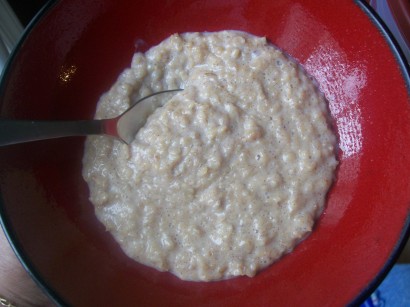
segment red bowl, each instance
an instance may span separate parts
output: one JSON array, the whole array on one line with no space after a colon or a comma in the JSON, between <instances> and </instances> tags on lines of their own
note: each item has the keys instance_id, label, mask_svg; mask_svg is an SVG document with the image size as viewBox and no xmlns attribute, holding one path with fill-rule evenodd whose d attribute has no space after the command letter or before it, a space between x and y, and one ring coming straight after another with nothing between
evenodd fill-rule
<instances>
[{"instance_id":1,"label":"red bowl","mask_svg":"<svg viewBox=\"0 0 410 307\"><path fill-rule=\"evenodd\" d=\"M410 190L410 132L409 73L401 56L388 33L364 2L339 0L317 1L174 0L168 1L66 0L49 5L30 27L8 64L0 88L0 114L2 118L57 120L91 118L100 95L109 88L121 71L129 65L133 53L158 43L172 33L194 31L241 30L266 37L298 61L319 83L328 100L339 138L339 166L336 182L329 193L327 206L313 233L292 252L253 278L244 277L209 283L182 281L168 273L161 273L136 263L126 257L95 217L81 173L84 138L71 138L15 145L0 149L1 221L18 255L32 275L57 303L78 306L132 306L136 305L199 306L279 305L316 306L357 304L369 295L391 268L406 240L409 230Z\"/></svg>"}]
</instances>

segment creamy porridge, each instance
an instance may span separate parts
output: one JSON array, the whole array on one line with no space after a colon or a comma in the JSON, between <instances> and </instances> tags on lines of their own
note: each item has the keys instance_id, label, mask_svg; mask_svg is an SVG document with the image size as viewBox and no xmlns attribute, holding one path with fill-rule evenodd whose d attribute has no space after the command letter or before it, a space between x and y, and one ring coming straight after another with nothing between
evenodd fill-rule
<instances>
[{"instance_id":1,"label":"creamy porridge","mask_svg":"<svg viewBox=\"0 0 410 307\"><path fill-rule=\"evenodd\" d=\"M131 101L157 91L179 88L185 89L151 115L130 146L108 137L98 136L89 137L86 143L83 174L90 187L91 199L99 219L118 242L126 254L137 261L162 271L169 271L185 280L206 281L224 279L240 275L252 276L291 250L311 231L315 221L322 212L327 191L332 182L336 164L335 153L336 139L329 126L327 106L325 100L312 81L299 66L261 38L237 31L225 31L213 33L189 33L172 36L144 54L136 52L130 68L124 71L109 92L102 97L98 105L96 118L106 118L118 115L129 107Z\"/></svg>"}]
</instances>

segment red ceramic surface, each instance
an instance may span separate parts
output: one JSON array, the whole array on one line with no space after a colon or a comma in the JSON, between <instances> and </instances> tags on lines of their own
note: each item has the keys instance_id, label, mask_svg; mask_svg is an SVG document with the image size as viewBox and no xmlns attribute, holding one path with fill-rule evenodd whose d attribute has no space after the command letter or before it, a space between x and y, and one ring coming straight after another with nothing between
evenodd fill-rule
<instances>
[{"instance_id":1,"label":"red ceramic surface","mask_svg":"<svg viewBox=\"0 0 410 307\"><path fill-rule=\"evenodd\" d=\"M389 269L406 237L409 224L410 194L410 110L407 73L400 65L386 40L360 5L353 1L343 0L316 1L178 0L163 1L69 0L56 3L30 31L9 65L1 87L0 115L4 118L35 119L70 119L91 118L99 96L110 87L118 75L129 63L136 49L143 50L176 32L236 29L267 37L301 63L306 70L316 78L327 98L339 138L339 167L336 181L329 194L327 207L312 234L291 253L253 278L241 278L209 283L186 282L135 263L123 255L116 244L96 220L81 173L84 138L62 139L0 148L0 177L2 221L20 256L32 273L58 302L76 306L247 306L332 306L358 302L365 297Z\"/></svg>"}]
</instances>

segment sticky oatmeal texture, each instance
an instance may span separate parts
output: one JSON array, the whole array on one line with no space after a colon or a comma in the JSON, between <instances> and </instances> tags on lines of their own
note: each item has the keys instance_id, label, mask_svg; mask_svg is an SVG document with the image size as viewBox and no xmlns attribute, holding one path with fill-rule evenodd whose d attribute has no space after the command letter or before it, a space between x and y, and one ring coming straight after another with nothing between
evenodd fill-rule
<instances>
[{"instance_id":1,"label":"sticky oatmeal texture","mask_svg":"<svg viewBox=\"0 0 410 307\"><path fill-rule=\"evenodd\" d=\"M97 217L115 238L128 256L139 262L162 271L169 271L183 279L209 281L229 278L240 275L252 276L290 251L311 231L315 221L323 210L326 194L331 183L336 165L335 152L336 139L329 126L326 101L315 85L302 69L264 39L236 31L224 31L212 33L188 33L172 36L144 54L135 53L131 67L123 72L111 90L102 97L97 107L96 118L114 117L127 109L131 101L160 90L185 88L153 113L130 146L110 138L98 136L87 138L83 164L83 175L88 184Z\"/></svg>"}]
</instances>

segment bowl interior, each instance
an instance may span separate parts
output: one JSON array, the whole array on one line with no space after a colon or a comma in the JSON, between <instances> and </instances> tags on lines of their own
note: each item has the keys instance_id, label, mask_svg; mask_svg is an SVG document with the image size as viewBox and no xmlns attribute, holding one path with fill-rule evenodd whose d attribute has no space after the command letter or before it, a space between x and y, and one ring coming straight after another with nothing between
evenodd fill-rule
<instances>
[{"instance_id":1,"label":"bowl interior","mask_svg":"<svg viewBox=\"0 0 410 307\"><path fill-rule=\"evenodd\" d=\"M135 50L143 51L174 33L194 31L241 30L267 38L298 61L319 83L329 102L329 106L339 138L339 167L336 180L328 196L327 206L313 233L292 252L253 278L239 278L211 283L187 282L138 264L124 256L115 242L95 218L86 185L81 176L84 138L69 138L0 148L0 178L2 222L22 260L36 278L58 302L76 306L99 306L114 302L119 306L138 304L163 305L240 305L246 302L250 304L313 305L345 304L364 297L391 265L407 235L410 192L408 177L410 168L410 115L407 72L400 66L400 60L368 16L363 4L346 1L161 1L70 0L54 3L30 30L14 55L4 75L0 91L0 114L2 118L57 120L92 118L98 97L111 86L121 71L128 66Z\"/></svg>"}]
</instances>

